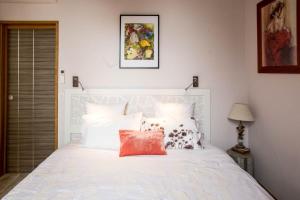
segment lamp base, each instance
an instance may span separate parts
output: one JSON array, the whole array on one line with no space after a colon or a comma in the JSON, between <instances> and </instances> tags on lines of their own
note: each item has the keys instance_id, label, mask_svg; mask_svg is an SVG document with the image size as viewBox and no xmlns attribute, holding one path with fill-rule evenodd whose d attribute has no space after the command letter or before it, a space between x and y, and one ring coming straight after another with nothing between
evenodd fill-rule
<instances>
[{"instance_id":1,"label":"lamp base","mask_svg":"<svg viewBox=\"0 0 300 200\"><path fill-rule=\"evenodd\" d=\"M250 151L250 149L245 147L246 146L237 145L231 148L231 149L236 152L243 154L249 153Z\"/></svg>"}]
</instances>

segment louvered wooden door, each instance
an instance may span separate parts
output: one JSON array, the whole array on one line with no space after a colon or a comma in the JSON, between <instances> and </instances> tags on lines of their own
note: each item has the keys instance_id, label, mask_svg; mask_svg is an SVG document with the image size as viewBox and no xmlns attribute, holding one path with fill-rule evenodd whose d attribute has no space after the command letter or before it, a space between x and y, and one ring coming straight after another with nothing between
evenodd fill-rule
<instances>
[{"instance_id":1,"label":"louvered wooden door","mask_svg":"<svg viewBox=\"0 0 300 200\"><path fill-rule=\"evenodd\" d=\"M35 27L13 27L7 28L7 99L7 116L6 139L6 172L30 172L54 151L56 147L56 110L57 89L56 74L56 57L57 53L56 28Z\"/></svg>"}]
</instances>

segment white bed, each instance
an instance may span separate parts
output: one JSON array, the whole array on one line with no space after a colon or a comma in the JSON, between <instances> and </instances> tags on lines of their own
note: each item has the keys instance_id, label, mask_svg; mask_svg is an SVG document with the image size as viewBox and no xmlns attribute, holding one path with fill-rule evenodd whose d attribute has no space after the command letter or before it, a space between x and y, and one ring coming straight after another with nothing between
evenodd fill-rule
<instances>
[{"instance_id":1,"label":"white bed","mask_svg":"<svg viewBox=\"0 0 300 200\"><path fill-rule=\"evenodd\" d=\"M91 200L95 199L114 200L183 200L187 199L192 200L263 200L272 199L266 191L248 174L236 165L232 159L222 151L210 145L210 90L191 90L187 91L174 89L160 90L100 90L96 89L83 92L79 90L66 90L65 97L65 107L60 107L60 116L65 115L63 135L59 135L60 146L64 146L56 151L42 163L20 183L3 198L6 200L10 199L17 200L44 200L49 199L62 200L66 199L79 200L83 199ZM128 103L127 114L141 112L148 117L153 116L153 105L157 102L195 103L194 117L199 121L199 131L205 134L206 149L202 150L168 150L166 156L145 156L119 157L119 151L105 150L84 148L78 145L67 145L80 135L81 117L85 112L85 102L104 103Z\"/></svg>"},{"instance_id":2,"label":"white bed","mask_svg":"<svg viewBox=\"0 0 300 200\"><path fill-rule=\"evenodd\" d=\"M85 199L132 200L136 199L151 200L155 199L160 200L183 200L187 199L192 200L196 199L199 200L261 200L272 199L268 194L252 177L237 166L230 157L220 150L213 147L209 147L204 150L174 150L168 151L168 155L164 156L136 156L119 158L117 151L113 151L83 148L76 145L70 145L55 152L11 191L3 198L6 200L11 199L18 200L71 199L78 200Z\"/></svg>"}]
</instances>

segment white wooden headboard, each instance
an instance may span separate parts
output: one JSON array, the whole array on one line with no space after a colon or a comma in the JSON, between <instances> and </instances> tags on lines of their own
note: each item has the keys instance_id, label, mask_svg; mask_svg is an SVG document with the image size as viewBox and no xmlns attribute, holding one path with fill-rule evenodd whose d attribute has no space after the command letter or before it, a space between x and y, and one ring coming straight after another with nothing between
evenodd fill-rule
<instances>
[{"instance_id":1,"label":"white wooden headboard","mask_svg":"<svg viewBox=\"0 0 300 200\"><path fill-rule=\"evenodd\" d=\"M206 89L193 89L186 91L183 89L90 89L83 91L79 89L65 89L65 123L64 144L70 143L72 133L73 134L80 134L82 119L81 121L82 116L86 111L85 106L86 102L89 102L103 104L113 104L121 102L128 102L127 113L143 112L144 116L149 117L154 116L153 109L154 103L158 101L166 103L195 103L195 112L194 117L199 120L200 124L201 130L205 135L205 141L210 144L210 90Z\"/></svg>"}]
</instances>

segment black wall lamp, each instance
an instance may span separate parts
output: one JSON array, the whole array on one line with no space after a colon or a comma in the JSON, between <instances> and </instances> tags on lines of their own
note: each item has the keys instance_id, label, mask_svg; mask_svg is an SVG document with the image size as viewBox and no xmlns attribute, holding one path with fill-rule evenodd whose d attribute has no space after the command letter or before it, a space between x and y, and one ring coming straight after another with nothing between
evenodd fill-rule
<instances>
[{"instance_id":1,"label":"black wall lamp","mask_svg":"<svg viewBox=\"0 0 300 200\"><path fill-rule=\"evenodd\" d=\"M85 89L80 81L79 82L79 77L77 76L73 76L73 87L79 87L80 86L83 92Z\"/></svg>"},{"instance_id":2,"label":"black wall lamp","mask_svg":"<svg viewBox=\"0 0 300 200\"><path fill-rule=\"evenodd\" d=\"M195 88L199 87L199 81L198 76L193 76L193 80L192 83L185 88L185 91L188 91L191 87Z\"/></svg>"}]
</instances>

